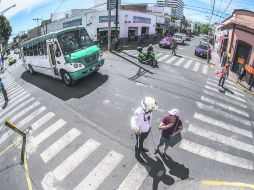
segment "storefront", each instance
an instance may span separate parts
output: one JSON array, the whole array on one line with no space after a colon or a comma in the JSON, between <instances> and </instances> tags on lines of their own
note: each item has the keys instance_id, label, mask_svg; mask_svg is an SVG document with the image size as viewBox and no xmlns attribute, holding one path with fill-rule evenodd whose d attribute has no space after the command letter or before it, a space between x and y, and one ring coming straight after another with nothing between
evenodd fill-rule
<instances>
[{"instance_id":1,"label":"storefront","mask_svg":"<svg viewBox=\"0 0 254 190\"><path fill-rule=\"evenodd\" d=\"M254 65L254 46L253 48L254 40L254 12L239 9L234 11L231 17L230 17L221 24L223 24L221 28L222 30L227 29L228 31L228 40L227 47L226 51L230 53L232 55L229 60L233 63L232 64L231 70L236 73L238 74L240 68L243 67L247 70L245 78L247 83L250 84L252 81L254 73L253 71Z\"/></svg>"},{"instance_id":2,"label":"storefront","mask_svg":"<svg viewBox=\"0 0 254 190\"><path fill-rule=\"evenodd\" d=\"M136 41L138 38L138 27L129 27L128 30L128 41Z\"/></svg>"}]
</instances>

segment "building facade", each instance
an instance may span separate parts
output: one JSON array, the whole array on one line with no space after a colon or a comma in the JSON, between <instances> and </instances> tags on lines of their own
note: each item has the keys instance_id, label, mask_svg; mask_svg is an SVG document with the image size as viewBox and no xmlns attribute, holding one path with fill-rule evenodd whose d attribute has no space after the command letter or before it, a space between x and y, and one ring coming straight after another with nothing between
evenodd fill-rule
<instances>
[{"instance_id":1,"label":"building facade","mask_svg":"<svg viewBox=\"0 0 254 190\"><path fill-rule=\"evenodd\" d=\"M158 6L162 6L163 8L163 6L170 7L173 9L173 16L178 19L182 19L183 17L183 12L184 4L183 0L157 0L157 4Z\"/></svg>"}]
</instances>

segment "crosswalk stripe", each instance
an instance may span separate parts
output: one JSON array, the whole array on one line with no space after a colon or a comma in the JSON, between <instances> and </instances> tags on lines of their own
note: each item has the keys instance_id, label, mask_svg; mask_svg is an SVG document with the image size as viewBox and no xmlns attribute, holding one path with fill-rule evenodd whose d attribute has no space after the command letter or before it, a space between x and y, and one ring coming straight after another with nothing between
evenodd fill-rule
<instances>
[{"instance_id":1,"label":"crosswalk stripe","mask_svg":"<svg viewBox=\"0 0 254 190\"><path fill-rule=\"evenodd\" d=\"M81 133L78 129L74 128L72 128L72 129L55 142L40 154L41 157L44 162L47 163L49 161L61 151L66 148L67 144L68 145L78 137Z\"/></svg>"},{"instance_id":2,"label":"crosswalk stripe","mask_svg":"<svg viewBox=\"0 0 254 190\"><path fill-rule=\"evenodd\" d=\"M229 80L226 80L226 83L228 83L234 86L237 86L235 83Z\"/></svg>"},{"instance_id":3,"label":"crosswalk stripe","mask_svg":"<svg viewBox=\"0 0 254 190\"><path fill-rule=\"evenodd\" d=\"M11 100L8 106L6 107L8 108L6 108L0 112L0 116L4 114L8 111L10 110L25 99L29 97L30 95L31 94L26 94L26 92L24 92L18 95L18 96ZM21 97L19 100L18 98L21 96ZM17 99L18 99L17 101L13 101ZM10 104L11 103L13 104Z\"/></svg>"},{"instance_id":4,"label":"crosswalk stripe","mask_svg":"<svg viewBox=\"0 0 254 190\"><path fill-rule=\"evenodd\" d=\"M247 109L247 106L246 105L242 103L237 101L233 101L230 99L224 96L220 96L217 94L210 91L205 90L202 92L208 95L212 96L217 99L219 99L223 101L226 101L227 102L243 108Z\"/></svg>"},{"instance_id":5,"label":"crosswalk stripe","mask_svg":"<svg viewBox=\"0 0 254 190\"><path fill-rule=\"evenodd\" d=\"M35 102L31 105L27 107L18 113L9 120L12 122L13 122L20 118L22 116L27 113L34 108L40 104L41 103L37 101Z\"/></svg>"},{"instance_id":6,"label":"crosswalk stripe","mask_svg":"<svg viewBox=\"0 0 254 190\"><path fill-rule=\"evenodd\" d=\"M242 102L246 102L247 101L243 99L234 95L227 93L223 94L232 98ZM213 91L218 92L218 89L205 85L205 88Z\"/></svg>"},{"instance_id":7,"label":"crosswalk stripe","mask_svg":"<svg viewBox=\"0 0 254 190\"><path fill-rule=\"evenodd\" d=\"M207 84L214 86L217 88L221 88L218 86L218 82L217 84L212 83L214 82L207 81ZM244 97L244 94L240 92L235 91L230 89L233 93L238 95Z\"/></svg>"},{"instance_id":8,"label":"crosswalk stripe","mask_svg":"<svg viewBox=\"0 0 254 190\"><path fill-rule=\"evenodd\" d=\"M202 96L201 95L201 100L205 101L211 104L213 104L220 107L228 110L239 114L244 116L249 117L249 114L243 110L234 107L223 103L218 101L219 100L214 100L210 98Z\"/></svg>"},{"instance_id":9,"label":"crosswalk stripe","mask_svg":"<svg viewBox=\"0 0 254 190\"><path fill-rule=\"evenodd\" d=\"M188 60L184 66L184 69L188 69L190 66L192 62L192 60Z\"/></svg>"},{"instance_id":10,"label":"crosswalk stripe","mask_svg":"<svg viewBox=\"0 0 254 190\"><path fill-rule=\"evenodd\" d=\"M50 112L46 114L39 119L31 125L31 126L34 131L41 127L43 125L48 121L55 116L55 114L51 112Z\"/></svg>"},{"instance_id":11,"label":"crosswalk stripe","mask_svg":"<svg viewBox=\"0 0 254 190\"><path fill-rule=\"evenodd\" d=\"M253 138L252 132L235 126L224 122L213 118L196 112L194 114L194 118L207 123L224 129L230 131L231 131L238 134L251 138Z\"/></svg>"},{"instance_id":12,"label":"crosswalk stripe","mask_svg":"<svg viewBox=\"0 0 254 190\"><path fill-rule=\"evenodd\" d=\"M1 144L6 141L9 137L10 136L14 133L12 130L7 129L7 130L4 134L0 136L0 144Z\"/></svg>"},{"instance_id":13,"label":"crosswalk stripe","mask_svg":"<svg viewBox=\"0 0 254 190\"><path fill-rule=\"evenodd\" d=\"M24 92L24 89L20 88L20 89L17 90L19 91L12 92L9 94L7 94L9 101L10 99L9 104L10 102L12 99L12 98L17 96L18 95L20 94L18 93ZM0 102L0 104L3 104L5 101L3 97Z\"/></svg>"},{"instance_id":14,"label":"crosswalk stripe","mask_svg":"<svg viewBox=\"0 0 254 190\"><path fill-rule=\"evenodd\" d=\"M224 84L226 87L231 88L242 93L243 91L234 86L228 84ZM213 82L217 84L219 83L219 81L214 79L209 78L207 79L211 82Z\"/></svg>"},{"instance_id":15,"label":"crosswalk stripe","mask_svg":"<svg viewBox=\"0 0 254 190\"><path fill-rule=\"evenodd\" d=\"M196 72L198 71L200 64L199 62L196 62L193 68L193 71Z\"/></svg>"},{"instance_id":16,"label":"crosswalk stripe","mask_svg":"<svg viewBox=\"0 0 254 190\"><path fill-rule=\"evenodd\" d=\"M20 86L20 85L16 83L12 83L8 85L4 85L5 89L8 91L12 89L14 89L18 86Z\"/></svg>"},{"instance_id":17,"label":"crosswalk stripe","mask_svg":"<svg viewBox=\"0 0 254 190\"><path fill-rule=\"evenodd\" d=\"M11 115L25 106L34 100L35 98L32 97L22 103L20 104L5 115L4 114L3 118L7 118ZM1 120L2 122L2 119Z\"/></svg>"},{"instance_id":18,"label":"crosswalk stripe","mask_svg":"<svg viewBox=\"0 0 254 190\"><path fill-rule=\"evenodd\" d=\"M98 165L78 184L78 186L73 189L76 190L96 190L99 186L107 177L120 162L123 158L123 155L119 153L114 151L110 151Z\"/></svg>"},{"instance_id":19,"label":"crosswalk stripe","mask_svg":"<svg viewBox=\"0 0 254 190\"><path fill-rule=\"evenodd\" d=\"M176 59L178 58L175 56L173 57L171 57L167 62L166 60L166 64L170 64Z\"/></svg>"},{"instance_id":20,"label":"crosswalk stripe","mask_svg":"<svg viewBox=\"0 0 254 190\"><path fill-rule=\"evenodd\" d=\"M138 163L134 165L134 166L127 176L121 184L117 190L138 190L147 176L148 174L148 172L146 168L139 163Z\"/></svg>"},{"instance_id":21,"label":"crosswalk stripe","mask_svg":"<svg viewBox=\"0 0 254 190\"><path fill-rule=\"evenodd\" d=\"M200 127L190 124L188 128L188 131L195 134L213 141L216 142L224 144L228 146L230 146L239 150L248 151L246 152L254 153L254 146L240 141L234 139L230 137L225 136L218 133L213 132L208 130L206 130Z\"/></svg>"},{"instance_id":22,"label":"crosswalk stripe","mask_svg":"<svg viewBox=\"0 0 254 190\"><path fill-rule=\"evenodd\" d=\"M55 180L61 181L66 177L79 165L93 152L100 146L100 143L92 139L90 139L87 141L73 153L56 168L51 172L45 175L42 181L42 185L44 189L53 189Z\"/></svg>"},{"instance_id":23,"label":"crosswalk stripe","mask_svg":"<svg viewBox=\"0 0 254 190\"><path fill-rule=\"evenodd\" d=\"M180 66L183 62L185 59L186 58L182 58L178 60L174 65L176 66Z\"/></svg>"},{"instance_id":24,"label":"crosswalk stripe","mask_svg":"<svg viewBox=\"0 0 254 190\"><path fill-rule=\"evenodd\" d=\"M17 125L17 126L22 127L32 120L33 119L39 115L47 109L45 108L47 107L43 106L41 107L28 115L27 117L20 121Z\"/></svg>"},{"instance_id":25,"label":"crosswalk stripe","mask_svg":"<svg viewBox=\"0 0 254 190\"><path fill-rule=\"evenodd\" d=\"M235 156L219 151L216 150L199 144L183 139L180 144L179 147L180 148L187 151L209 159L213 160L230 165L234 166L239 167L250 170L254 170L253 162L249 160Z\"/></svg>"},{"instance_id":26,"label":"crosswalk stripe","mask_svg":"<svg viewBox=\"0 0 254 190\"><path fill-rule=\"evenodd\" d=\"M32 140L33 143L35 147L37 146L46 139L50 136L52 135L58 130L63 127L66 123L64 120L60 119L58 120L54 123L39 134L35 137Z\"/></svg>"},{"instance_id":27,"label":"crosswalk stripe","mask_svg":"<svg viewBox=\"0 0 254 190\"><path fill-rule=\"evenodd\" d=\"M163 53L160 53L156 54L157 59L158 58L162 56L163 55L165 54Z\"/></svg>"},{"instance_id":28,"label":"crosswalk stripe","mask_svg":"<svg viewBox=\"0 0 254 190\"><path fill-rule=\"evenodd\" d=\"M203 65L202 73L206 75L207 75L208 69L208 65Z\"/></svg>"},{"instance_id":29,"label":"crosswalk stripe","mask_svg":"<svg viewBox=\"0 0 254 190\"><path fill-rule=\"evenodd\" d=\"M231 114L225 111L220 110L222 109L215 108L215 107L211 105L207 105L197 101L196 103L198 108L201 109L211 112L215 113L221 116L235 121L243 124L248 126L252 126L251 125L250 121L236 115Z\"/></svg>"},{"instance_id":30,"label":"crosswalk stripe","mask_svg":"<svg viewBox=\"0 0 254 190\"><path fill-rule=\"evenodd\" d=\"M167 54L163 56L158 59L159 62L161 62L165 60L169 57L171 56Z\"/></svg>"}]
</instances>

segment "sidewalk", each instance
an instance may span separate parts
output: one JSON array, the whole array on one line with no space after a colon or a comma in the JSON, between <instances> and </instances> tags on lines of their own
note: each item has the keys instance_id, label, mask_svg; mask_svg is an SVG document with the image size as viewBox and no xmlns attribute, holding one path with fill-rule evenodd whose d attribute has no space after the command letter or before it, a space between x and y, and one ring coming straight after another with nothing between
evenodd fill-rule
<instances>
[{"instance_id":1,"label":"sidewalk","mask_svg":"<svg viewBox=\"0 0 254 190\"><path fill-rule=\"evenodd\" d=\"M237 84L238 76L238 75L232 72L230 72L229 75L228 81L229 80L233 82L238 85L239 89L242 89L240 90L244 91L254 94L254 86L250 92L249 88L249 85L244 81L241 82L241 84ZM219 53L213 50L212 53L212 58L211 62L213 65L214 67L212 68L216 71L220 70L221 66L220 60L220 56Z\"/></svg>"}]
</instances>

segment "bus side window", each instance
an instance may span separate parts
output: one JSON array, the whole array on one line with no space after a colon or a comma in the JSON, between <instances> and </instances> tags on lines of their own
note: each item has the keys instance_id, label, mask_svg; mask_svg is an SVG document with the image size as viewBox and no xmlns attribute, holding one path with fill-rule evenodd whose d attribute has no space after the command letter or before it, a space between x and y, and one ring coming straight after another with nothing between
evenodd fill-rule
<instances>
[{"instance_id":1,"label":"bus side window","mask_svg":"<svg viewBox=\"0 0 254 190\"><path fill-rule=\"evenodd\" d=\"M44 41L42 42L43 46L43 51L44 55L47 55L47 50L46 41Z\"/></svg>"},{"instance_id":2,"label":"bus side window","mask_svg":"<svg viewBox=\"0 0 254 190\"><path fill-rule=\"evenodd\" d=\"M43 48L43 43L41 42L38 43L39 56L43 56L44 55Z\"/></svg>"},{"instance_id":3,"label":"bus side window","mask_svg":"<svg viewBox=\"0 0 254 190\"><path fill-rule=\"evenodd\" d=\"M33 48L31 44L29 47L29 56L33 56Z\"/></svg>"},{"instance_id":4,"label":"bus side window","mask_svg":"<svg viewBox=\"0 0 254 190\"><path fill-rule=\"evenodd\" d=\"M38 56L38 44L36 43L34 44L33 45L33 54L34 56Z\"/></svg>"}]
</instances>

